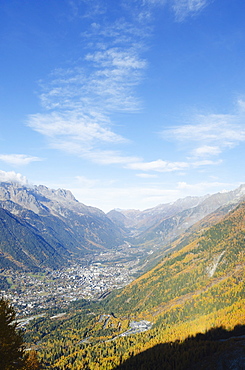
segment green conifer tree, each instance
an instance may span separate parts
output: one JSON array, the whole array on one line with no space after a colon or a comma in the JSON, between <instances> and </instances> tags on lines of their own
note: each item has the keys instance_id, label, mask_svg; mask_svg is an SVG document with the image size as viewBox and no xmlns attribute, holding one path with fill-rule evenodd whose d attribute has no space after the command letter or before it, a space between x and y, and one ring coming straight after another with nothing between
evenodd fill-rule
<instances>
[{"instance_id":1,"label":"green conifer tree","mask_svg":"<svg viewBox=\"0 0 245 370\"><path fill-rule=\"evenodd\" d=\"M32 351L27 354L23 343L23 338L22 333L17 327L16 314L13 308L9 303L9 302L2 298L0 298L0 370L37 370L43 368L38 360L36 352Z\"/></svg>"},{"instance_id":2,"label":"green conifer tree","mask_svg":"<svg viewBox=\"0 0 245 370\"><path fill-rule=\"evenodd\" d=\"M24 350L22 334L17 328L17 324L15 320L16 316L15 312L13 308L9 303L9 302L2 298L0 298L0 370L11 370L20 369L24 364Z\"/></svg>"}]
</instances>

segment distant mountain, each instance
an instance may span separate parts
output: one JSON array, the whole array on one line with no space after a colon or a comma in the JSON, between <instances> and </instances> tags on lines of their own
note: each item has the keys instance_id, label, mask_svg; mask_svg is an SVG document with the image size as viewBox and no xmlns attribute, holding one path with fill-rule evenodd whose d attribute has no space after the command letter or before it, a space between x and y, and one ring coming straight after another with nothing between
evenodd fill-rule
<instances>
[{"instance_id":1,"label":"distant mountain","mask_svg":"<svg viewBox=\"0 0 245 370\"><path fill-rule=\"evenodd\" d=\"M201 197L187 197L168 204L164 204L144 211L132 210L123 210L110 212L107 214L110 219L122 227L130 229L131 234L134 238L132 244L149 246L150 245L160 245L168 243L173 240L184 232L190 227L219 208L229 204L230 206L235 207L241 200L245 198L245 185L241 185L238 189L228 192L218 193Z\"/></svg>"},{"instance_id":2,"label":"distant mountain","mask_svg":"<svg viewBox=\"0 0 245 370\"><path fill-rule=\"evenodd\" d=\"M122 231L100 210L96 208L87 206L78 202L70 192L62 189L53 190L43 186L26 187L16 183L0 183L0 214L1 218L0 227L0 249L3 253L1 261L4 267L11 266L16 268L23 267L21 268L56 267L61 266L70 261L84 256L113 248L122 243L123 239Z\"/></svg>"},{"instance_id":3,"label":"distant mountain","mask_svg":"<svg viewBox=\"0 0 245 370\"><path fill-rule=\"evenodd\" d=\"M134 234L138 235L139 234L164 219L172 216L182 211L196 206L209 196L197 197L189 197L191 196L178 200L172 203L162 204L152 208L142 211L130 209L131 210L115 210L111 211L106 215L116 222L120 223L121 226L128 227L134 230Z\"/></svg>"}]
</instances>

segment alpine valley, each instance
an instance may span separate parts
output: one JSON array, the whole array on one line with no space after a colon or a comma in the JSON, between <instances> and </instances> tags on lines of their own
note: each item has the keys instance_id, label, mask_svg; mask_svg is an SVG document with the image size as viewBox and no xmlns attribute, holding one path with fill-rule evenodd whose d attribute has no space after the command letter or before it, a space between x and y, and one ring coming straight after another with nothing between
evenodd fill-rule
<instances>
[{"instance_id":1,"label":"alpine valley","mask_svg":"<svg viewBox=\"0 0 245 370\"><path fill-rule=\"evenodd\" d=\"M245 289L245 252L245 184L232 191L197 197L189 197L143 211L133 210L113 210L106 214L98 209L79 203L69 191L48 189L44 186L24 186L17 183L0 183L0 260L2 293L13 303L18 313L19 324L25 328L26 347L36 349L44 368L57 370L70 369L123 369L243 369L245 358Z\"/></svg>"}]
</instances>

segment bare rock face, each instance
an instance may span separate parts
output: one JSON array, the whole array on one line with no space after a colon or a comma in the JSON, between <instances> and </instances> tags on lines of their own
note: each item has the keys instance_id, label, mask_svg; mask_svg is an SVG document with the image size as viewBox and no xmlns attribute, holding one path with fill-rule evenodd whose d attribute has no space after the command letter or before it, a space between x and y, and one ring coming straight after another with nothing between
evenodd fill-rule
<instances>
[{"instance_id":1,"label":"bare rock face","mask_svg":"<svg viewBox=\"0 0 245 370\"><path fill-rule=\"evenodd\" d=\"M69 190L61 189L54 190L47 187L43 185L38 185L40 186L35 186L34 188L37 192L50 199L63 200L68 201L66 202L72 201L77 202L77 201L73 195Z\"/></svg>"},{"instance_id":2,"label":"bare rock face","mask_svg":"<svg viewBox=\"0 0 245 370\"><path fill-rule=\"evenodd\" d=\"M23 187L16 183L1 183L0 192L0 200L2 201L6 201L8 200L20 205L27 209L28 209L36 213L39 213L39 209L41 208L41 205L35 197L31 192L29 188Z\"/></svg>"}]
</instances>

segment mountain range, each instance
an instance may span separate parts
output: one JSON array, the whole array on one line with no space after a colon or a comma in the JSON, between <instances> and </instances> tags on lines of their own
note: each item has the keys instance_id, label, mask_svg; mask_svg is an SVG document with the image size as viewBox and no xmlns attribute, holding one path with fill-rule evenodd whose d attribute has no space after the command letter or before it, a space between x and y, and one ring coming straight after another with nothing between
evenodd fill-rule
<instances>
[{"instance_id":1,"label":"mountain range","mask_svg":"<svg viewBox=\"0 0 245 370\"><path fill-rule=\"evenodd\" d=\"M245 197L245 184L233 191L198 197L189 197L142 211L134 210L113 210L106 214L98 208L87 206L77 201L70 191L62 189L54 190L42 185L36 186L25 186L18 183L8 182L1 182L0 187L0 267L20 269L40 269L44 267L57 268L78 260L82 258L92 258L96 254L106 251L112 251L127 243L142 250L142 261L146 258L154 263L160 258L167 246L197 222L224 206L223 214L236 206ZM153 255L149 258L149 251Z\"/></svg>"},{"instance_id":2,"label":"mountain range","mask_svg":"<svg viewBox=\"0 0 245 370\"><path fill-rule=\"evenodd\" d=\"M244 186L231 193L226 195L226 203L221 201L223 195L211 196L212 201L216 200L216 209L191 226L167 245L160 262L122 289L114 291L100 302L77 302L72 311L54 324L51 320L40 319L28 330L39 330L35 334L44 361L54 369L66 368L72 363L72 368L132 370L136 369L149 370L165 369L169 370L204 369L244 369L245 303L245 255L244 251L245 229L245 204L243 193ZM133 332L130 328L139 326L145 327L144 331ZM208 198L202 201L207 204ZM69 341L69 351L66 350Z\"/></svg>"}]
</instances>

